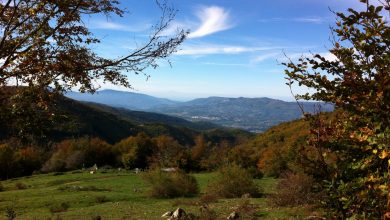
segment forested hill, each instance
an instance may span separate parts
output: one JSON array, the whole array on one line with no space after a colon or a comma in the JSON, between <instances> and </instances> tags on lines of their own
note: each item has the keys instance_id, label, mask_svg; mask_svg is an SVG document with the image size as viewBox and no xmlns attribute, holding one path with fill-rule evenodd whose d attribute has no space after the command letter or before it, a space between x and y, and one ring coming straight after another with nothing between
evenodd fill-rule
<instances>
[{"instance_id":1,"label":"forested hill","mask_svg":"<svg viewBox=\"0 0 390 220\"><path fill-rule=\"evenodd\" d=\"M68 92L65 95L68 97L79 101L92 102L108 105L110 106L124 108L132 110L142 110L165 105L172 105L178 103L178 102L172 100L150 96L145 94L130 92L119 91L113 90L102 90L92 94L88 93Z\"/></svg>"},{"instance_id":2,"label":"forested hill","mask_svg":"<svg viewBox=\"0 0 390 220\"><path fill-rule=\"evenodd\" d=\"M58 96L55 101L55 113L60 116L56 120L50 132L49 141L56 141L71 138L77 138L86 136L93 137L98 137L110 143L115 143L129 136L133 136L141 132L143 132L153 137L161 135L166 135L172 137L184 145L194 145L194 137L200 134L204 134L208 135L212 138L225 138L233 142L243 136L248 137L253 135L249 133L241 130L236 130L225 128L209 123L195 123L178 118L161 114L135 111L131 111L93 103L85 103L77 101L62 96Z\"/></svg>"},{"instance_id":3,"label":"forested hill","mask_svg":"<svg viewBox=\"0 0 390 220\"><path fill-rule=\"evenodd\" d=\"M278 124L300 118L302 117L302 113L296 102L287 102L279 100L267 98L236 98L214 97L210 97L208 98L196 99L191 101L170 106L161 107L153 109L154 111L179 117L193 121L209 121L223 126L239 128L255 132L262 132L271 127ZM306 112L313 113L319 104L321 107L321 111L333 111L333 105L315 102L302 102L301 104Z\"/></svg>"},{"instance_id":4,"label":"forested hill","mask_svg":"<svg viewBox=\"0 0 390 220\"><path fill-rule=\"evenodd\" d=\"M301 118L302 113L296 102L289 102L268 98L236 98L214 97L195 99L191 101L183 102L176 102L171 100L159 98L138 93L109 90L103 90L95 94L82 94L73 92L66 94L69 97L78 100L99 103L130 110L139 110L160 113L182 118L194 122L209 122L223 126L243 129L253 132L262 132L277 124ZM321 105L321 111L333 111L333 105L313 102L302 102L305 111L312 113L316 107L314 105ZM142 117L143 113L131 112L134 117Z\"/></svg>"}]
</instances>

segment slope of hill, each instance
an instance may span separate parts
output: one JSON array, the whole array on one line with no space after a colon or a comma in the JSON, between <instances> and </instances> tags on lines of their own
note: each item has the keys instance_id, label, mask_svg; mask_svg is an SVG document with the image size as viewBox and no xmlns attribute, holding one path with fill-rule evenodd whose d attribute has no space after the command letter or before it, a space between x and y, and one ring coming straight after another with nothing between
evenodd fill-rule
<instances>
[{"instance_id":1,"label":"slope of hill","mask_svg":"<svg viewBox=\"0 0 390 220\"><path fill-rule=\"evenodd\" d=\"M248 132L235 129L227 129L208 123L195 123L182 119L155 113L132 111L124 109L118 109L100 104L79 102L59 95L55 100L54 106L56 110L56 114L59 115L54 127L50 129L51 132L48 138L51 141L57 141L68 138L75 138L87 136L94 137L98 137L110 143L115 143L129 136L134 136L140 132L144 132L153 137L161 135L171 136L185 146L193 145L195 137L201 133L206 134L210 132L217 133L218 139L225 139L232 143L243 138L248 138L253 136Z\"/></svg>"},{"instance_id":2,"label":"slope of hill","mask_svg":"<svg viewBox=\"0 0 390 220\"><path fill-rule=\"evenodd\" d=\"M104 112L108 113L113 114L120 118L128 121L135 124L143 126L147 124L164 124L179 127L185 127L201 131L202 130L207 130L216 128L220 128L220 126L209 122L193 122L180 118L158 113L140 111L136 111L130 110L123 108L116 108L101 104L90 102L83 103L98 110Z\"/></svg>"},{"instance_id":3,"label":"slope of hill","mask_svg":"<svg viewBox=\"0 0 390 220\"><path fill-rule=\"evenodd\" d=\"M116 91L112 90L103 90L96 94L83 94L72 92L67 94L68 97L81 101L93 102L112 106L130 110L139 110L160 113L182 118L183 119L194 122L209 122L223 126L243 129L253 132L262 132L271 127L280 123L300 118L302 114L298 106L295 102L289 102L268 98L236 98L214 97L196 99L186 102L177 102L137 93ZM137 118L145 121L145 113L137 112L123 112L123 110L116 110L116 112L123 116L131 114L132 119ZM311 102L301 102L306 112L313 112L315 108L319 103ZM322 111L332 111L333 107L331 104L321 104ZM185 122L170 118L163 123L178 123L187 126ZM207 124L197 124L194 128L198 129L210 126ZM153 121L155 117L160 118L160 115L148 115L149 119Z\"/></svg>"},{"instance_id":4,"label":"slope of hill","mask_svg":"<svg viewBox=\"0 0 390 220\"><path fill-rule=\"evenodd\" d=\"M303 117L298 105L294 102L288 102L267 98L235 98L211 97L209 98L196 99L191 101L170 106L161 107L152 109L154 111L182 118L193 121L209 121L223 126L240 128L254 132L261 132L272 126L276 125L280 123L297 119ZM320 104L322 111L333 111L333 106L329 104L310 102L303 102L302 104L306 112L313 112L316 105Z\"/></svg>"},{"instance_id":5,"label":"slope of hill","mask_svg":"<svg viewBox=\"0 0 390 220\"><path fill-rule=\"evenodd\" d=\"M112 90L102 90L93 94L87 93L69 92L65 94L68 97L80 101L93 102L108 105L115 107L119 107L134 110L142 110L160 106L176 104L177 102L168 99L158 98L151 96L143 94L131 92L127 92Z\"/></svg>"},{"instance_id":6,"label":"slope of hill","mask_svg":"<svg viewBox=\"0 0 390 220\"><path fill-rule=\"evenodd\" d=\"M310 136L310 121L303 119L299 119L293 121L285 122L272 127L260 134L258 134L252 139L246 143L245 147L252 150L257 153L255 156L258 162L257 165L264 175L277 177L287 170L297 171L297 169L301 169L302 163L307 162L303 156L305 153L312 156L316 154L316 150L314 148L308 147L308 139ZM321 115L322 120L329 121L334 119L334 118L339 112L336 111L332 112L328 112ZM332 158L328 151L328 159Z\"/></svg>"}]
</instances>

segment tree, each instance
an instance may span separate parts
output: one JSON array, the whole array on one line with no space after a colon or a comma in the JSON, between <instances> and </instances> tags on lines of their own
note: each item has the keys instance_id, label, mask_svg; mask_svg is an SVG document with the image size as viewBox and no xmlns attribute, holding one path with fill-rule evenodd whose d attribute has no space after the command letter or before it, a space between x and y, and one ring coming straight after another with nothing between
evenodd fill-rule
<instances>
[{"instance_id":1,"label":"tree","mask_svg":"<svg viewBox=\"0 0 390 220\"><path fill-rule=\"evenodd\" d=\"M157 59L166 59L185 39L187 32L182 30L173 36L164 36L163 32L165 31L177 12L165 2L161 3L157 2L162 12L161 20L154 26L154 30L147 41L129 54L113 59L102 57L93 52L92 47L101 41L93 35L84 24L83 18L88 15L99 14L122 16L126 12L119 7L119 0L0 0L0 100L3 108L0 113L13 112L12 100L14 96L21 96L22 90L15 90L11 96L6 91L10 85L27 86L24 90L28 90L34 95L34 99L29 98L26 102L35 103L39 110L46 111L48 100L42 98L49 92L62 92L70 89L75 86L80 86L80 92L94 92L97 88L92 82L97 79L131 88L130 83L122 71L133 72L137 74L144 74L147 67L158 68ZM7 117L15 120L16 114L2 114L0 120L5 122ZM25 125L29 119L25 117ZM19 128L20 132L26 128Z\"/></svg>"},{"instance_id":2,"label":"tree","mask_svg":"<svg viewBox=\"0 0 390 220\"><path fill-rule=\"evenodd\" d=\"M188 149L178 143L178 141L173 138L169 136L162 135L153 139L156 147L154 151L153 156L150 158L153 165L157 167L175 167L183 169L187 169L190 163L190 153Z\"/></svg>"},{"instance_id":3,"label":"tree","mask_svg":"<svg viewBox=\"0 0 390 220\"><path fill-rule=\"evenodd\" d=\"M121 161L124 166L129 169L140 168L144 169L149 166L148 162L148 158L152 155L154 148L155 150L155 145L152 140L149 136L142 132L136 136L132 136L122 140L114 146L120 152L121 156Z\"/></svg>"},{"instance_id":4,"label":"tree","mask_svg":"<svg viewBox=\"0 0 390 220\"><path fill-rule=\"evenodd\" d=\"M306 117L311 120L311 130L312 136L307 147L316 151L311 157L306 156L306 162L313 164L313 169L306 171L315 176L327 193L327 197L322 201L331 214L331 218L345 219L351 217L369 219L384 219L390 216L389 207L389 166L390 102L390 31L387 20L382 16L390 11L390 1L386 0L381 6L373 6L366 0L360 0L367 6L365 11L359 12L353 9L349 9L348 14L337 13L338 19L336 26L331 29L333 33L333 47L330 51L337 59L331 60L317 54L312 57L301 58L298 63L290 62L286 63L287 84L291 87L294 82L315 90L314 92L296 96L297 99L315 100L335 103L337 114L330 120L325 120L322 114ZM329 152L333 154L332 163L328 161Z\"/></svg>"}]
</instances>

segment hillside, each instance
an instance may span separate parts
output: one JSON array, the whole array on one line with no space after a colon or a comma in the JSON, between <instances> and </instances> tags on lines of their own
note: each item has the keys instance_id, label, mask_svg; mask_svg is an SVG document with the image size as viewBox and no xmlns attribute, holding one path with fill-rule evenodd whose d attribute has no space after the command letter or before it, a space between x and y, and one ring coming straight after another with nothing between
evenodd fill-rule
<instances>
[{"instance_id":1,"label":"hillside","mask_svg":"<svg viewBox=\"0 0 390 220\"><path fill-rule=\"evenodd\" d=\"M127 92L112 90L102 90L92 94L88 93L68 92L64 95L68 97L79 101L92 102L108 105L110 106L124 108L134 110L141 110L167 105L172 105L178 103L168 99L158 98L151 96L143 94L131 92Z\"/></svg>"},{"instance_id":2,"label":"hillside","mask_svg":"<svg viewBox=\"0 0 390 220\"><path fill-rule=\"evenodd\" d=\"M191 101L183 102L176 102L171 100L158 98L138 93L109 90L103 90L95 94L83 94L73 92L66 94L70 98L78 100L103 104L115 107L119 107L123 109L115 111L123 116L131 114L133 118L140 118L143 122L145 113L139 112L120 112L125 109L130 110L140 110L170 115L176 117L175 119L167 119L166 123L173 123L185 124L188 122L178 121L177 117L194 122L203 122L203 124L197 124L191 128L200 129L204 129L211 125L207 123L212 123L228 127L238 128L253 132L262 132L271 127L280 123L301 118L302 114L296 102L289 102L268 98L236 98L214 97L195 99ZM306 112L313 112L318 103L314 102L303 102L302 104ZM321 104L323 111L332 111L334 106L327 104ZM159 114L154 116L160 118Z\"/></svg>"},{"instance_id":3,"label":"hillside","mask_svg":"<svg viewBox=\"0 0 390 220\"><path fill-rule=\"evenodd\" d=\"M72 220L89 219L162 219L161 215L169 210L174 210L179 207L183 208L186 212L191 212L199 215L201 210L201 195L191 198L154 199L148 196L151 186L145 183L141 176L131 171L121 170L121 171L100 169L94 176L85 171L75 171L64 173L43 174L22 178L8 180L0 182L5 188L0 193L0 210L6 210L10 207L17 212L17 219L31 220L38 219L68 219ZM270 205L267 197L246 199L253 205L261 219L304 219L310 212L303 207L294 208L274 207ZM221 199L209 202L212 209L225 220L232 208L244 203L240 197L233 199ZM193 174L199 184L200 189L203 194L208 184L216 178L216 173ZM259 186L263 187L265 192L269 194L276 192L277 179L265 178L255 181ZM14 186L18 184L28 186L27 189L19 190ZM61 204L68 204L68 208L62 210L55 207L61 207ZM3 212L0 219L7 219Z\"/></svg>"},{"instance_id":4,"label":"hillside","mask_svg":"<svg viewBox=\"0 0 390 220\"><path fill-rule=\"evenodd\" d=\"M123 108L117 108L106 105L90 102L84 102L84 104L89 106L97 110L115 115L120 118L128 121L135 124L143 126L149 124L164 124L179 127L185 127L201 131L202 130L207 130L216 128L220 128L221 126L207 122L193 122L180 118L158 113L140 111L136 111L130 110Z\"/></svg>"},{"instance_id":5,"label":"hillside","mask_svg":"<svg viewBox=\"0 0 390 220\"><path fill-rule=\"evenodd\" d=\"M256 157L258 161L257 166L264 175L278 177L287 170L296 170L298 166L297 165L302 158L302 150L307 144L308 138L310 134L310 128L309 121L302 119L292 121L283 123L272 127L260 134L258 134L252 139L246 143L245 147L256 152ZM322 114L322 118L327 121L332 119L340 112L336 112L326 113Z\"/></svg>"},{"instance_id":6,"label":"hillside","mask_svg":"<svg viewBox=\"0 0 390 220\"><path fill-rule=\"evenodd\" d=\"M140 132L144 132L151 136L166 135L170 136L174 138L184 145L193 145L193 137L200 133L209 129L215 129L219 126L208 124L199 124L190 122L183 119L167 116L161 114L142 112L130 111L123 109L118 109L107 106L87 103L82 103L64 97L57 101L57 105L62 114L66 116L65 120L62 120L55 132L55 138L63 138L89 136L94 136L99 137L111 143L117 142L122 139L136 134ZM227 130L221 129L223 134L231 132Z\"/></svg>"},{"instance_id":7,"label":"hillside","mask_svg":"<svg viewBox=\"0 0 390 220\"><path fill-rule=\"evenodd\" d=\"M94 137L98 137L110 143L115 143L129 136L133 136L141 132L144 132L153 137L161 135L171 136L185 146L194 144L194 137L202 133L211 136L217 136L217 139L227 139L232 142L243 137L252 137L250 133L234 129L228 129L209 123L195 123L179 118L156 113L133 111L92 103L85 103L73 100L63 96L57 96L51 108L54 109L57 116L53 127L49 129L50 131L48 139L51 141L57 141L69 138L77 138L87 136ZM7 137L7 131L0 130L0 137Z\"/></svg>"},{"instance_id":8,"label":"hillside","mask_svg":"<svg viewBox=\"0 0 390 220\"><path fill-rule=\"evenodd\" d=\"M209 98L195 99L195 100L170 106L163 107L152 109L154 111L183 118L192 121L209 121L223 126L239 128L254 132L262 132L275 125L288 121L301 118L302 114L296 102L288 102L267 98L235 98L211 97ZM306 112L313 112L318 103L312 102L303 102L302 104ZM322 111L332 111L334 106L327 104L321 104Z\"/></svg>"}]
</instances>

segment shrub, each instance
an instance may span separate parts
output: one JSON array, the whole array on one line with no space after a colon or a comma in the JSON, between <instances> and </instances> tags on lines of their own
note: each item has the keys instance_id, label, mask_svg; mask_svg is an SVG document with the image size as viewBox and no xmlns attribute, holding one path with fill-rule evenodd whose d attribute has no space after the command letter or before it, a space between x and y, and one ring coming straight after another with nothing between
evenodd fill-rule
<instances>
[{"instance_id":1,"label":"shrub","mask_svg":"<svg viewBox=\"0 0 390 220\"><path fill-rule=\"evenodd\" d=\"M92 220L100 220L103 218L99 215L95 216L94 217L93 215Z\"/></svg>"},{"instance_id":2,"label":"shrub","mask_svg":"<svg viewBox=\"0 0 390 220\"><path fill-rule=\"evenodd\" d=\"M200 214L197 219L208 220L214 220L218 219L218 216L215 211L209 208L209 206L205 205L203 205L200 209Z\"/></svg>"},{"instance_id":3,"label":"shrub","mask_svg":"<svg viewBox=\"0 0 390 220\"><path fill-rule=\"evenodd\" d=\"M199 193L199 188L196 179L192 176L185 173L181 171L171 172L164 172L159 169L155 169L144 174L143 176L145 180L152 186L150 193L152 197L162 198L185 197L189 197L194 196Z\"/></svg>"},{"instance_id":4,"label":"shrub","mask_svg":"<svg viewBox=\"0 0 390 220\"><path fill-rule=\"evenodd\" d=\"M64 202L63 202L59 204L54 204L49 208L51 213L63 212L67 211L69 207L70 207L68 203Z\"/></svg>"},{"instance_id":5,"label":"shrub","mask_svg":"<svg viewBox=\"0 0 390 220\"><path fill-rule=\"evenodd\" d=\"M206 190L207 194L214 194L221 197L228 198L236 198L248 193L253 197L261 197L262 191L260 187L256 185L251 174L245 169L233 163L232 165L221 167L218 173L218 176L215 181L210 184Z\"/></svg>"},{"instance_id":6,"label":"shrub","mask_svg":"<svg viewBox=\"0 0 390 220\"><path fill-rule=\"evenodd\" d=\"M318 197L319 195L313 192L314 187L314 180L310 177L302 173L297 174L290 172L282 174L283 179L278 182L277 189L277 193L270 195L270 203L275 206L296 206L313 203Z\"/></svg>"},{"instance_id":7,"label":"shrub","mask_svg":"<svg viewBox=\"0 0 390 220\"><path fill-rule=\"evenodd\" d=\"M15 184L16 189L21 190L26 189L29 187L25 184L20 182L16 183Z\"/></svg>"},{"instance_id":8,"label":"shrub","mask_svg":"<svg viewBox=\"0 0 390 220\"><path fill-rule=\"evenodd\" d=\"M264 174L258 169L255 167L252 166L247 168L248 171L254 179L259 179L263 178Z\"/></svg>"},{"instance_id":9,"label":"shrub","mask_svg":"<svg viewBox=\"0 0 390 220\"><path fill-rule=\"evenodd\" d=\"M6 209L6 213L5 216L7 220L11 220L15 219L17 215L16 216L16 212L13 207L9 207Z\"/></svg>"},{"instance_id":10,"label":"shrub","mask_svg":"<svg viewBox=\"0 0 390 220\"><path fill-rule=\"evenodd\" d=\"M206 194L208 193L204 194L199 198L199 201L203 204L209 204L217 201L218 200L217 195L213 194Z\"/></svg>"},{"instance_id":11,"label":"shrub","mask_svg":"<svg viewBox=\"0 0 390 220\"><path fill-rule=\"evenodd\" d=\"M258 206L258 205L251 204L249 199L241 199L237 205L232 208L233 211L238 213L240 217L239 219L259 219L256 217L256 213L259 207Z\"/></svg>"},{"instance_id":12,"label":"shrub","mask_svg":"<svg viewBox=\"0 0 390 220\"><path fill-rule=\"evenodd\" d=\"M0 192L5 191L5 189L3 185L2 184L1 182L0 185Z\"/></svg>"},{"instance_id":13,"label":"shrub","mask_svg":"<svg viewBox=\"0 0 390 220\"><path fill-rule=\"evenodd\" d=\"M104 203L109 201L107 197L103 195L99 196L97 196L95 197L95 201L98 203Z\"/></svg>"}]
</instances>

